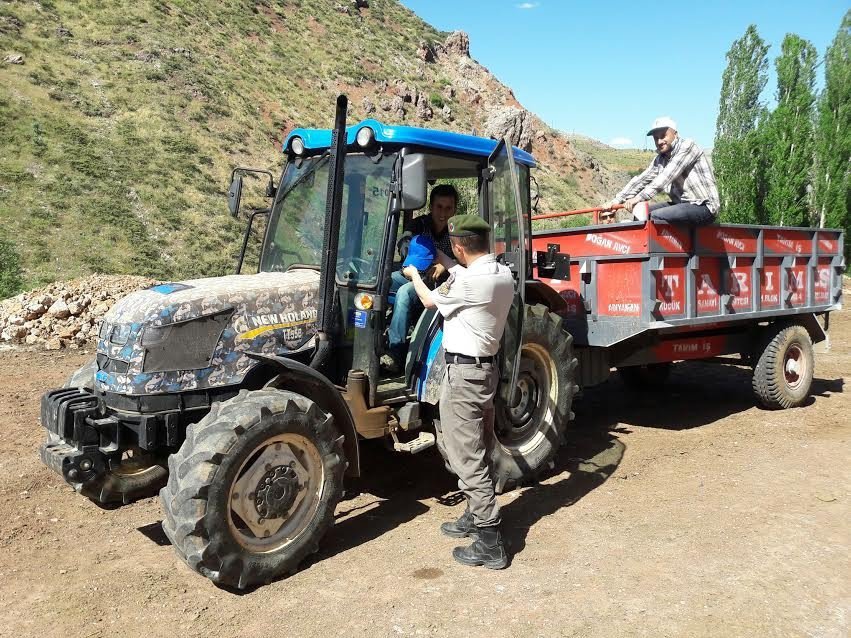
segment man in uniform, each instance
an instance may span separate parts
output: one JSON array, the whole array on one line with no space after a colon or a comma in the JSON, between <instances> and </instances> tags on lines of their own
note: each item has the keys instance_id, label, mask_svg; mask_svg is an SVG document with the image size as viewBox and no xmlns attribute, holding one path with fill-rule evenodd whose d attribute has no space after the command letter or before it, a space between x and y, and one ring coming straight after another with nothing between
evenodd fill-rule
<instances>
[{"instance_id":1,"label":"man in uniform","mask_svg":"<svg viewBox=\"0 0 851 638\"><path fill-rule=\"evenodd\" d=\"M622 203L630 214L637 203L648 201L663 191L667 193L670 201L652 203L649 207L651 219L675 223L686 223L694 226L711 224L719 213L720 202L714 175L710 164L704 152L691 139L678 137L676 122L668 116L656 118L647 134L653 137L658 153L646 170L634 178L609 202L602 207L609 210L613 205Z\"/></svg>"},{"instance_id":2,"label":"man in uniform","mask_svg":"<svg viewBox=\"0 0 851 638\"><path fill-rule=\"evenodd\" d=\"M456 215L449 220L448 227L453 252L459 264L449 267L450 277L434 291L428 289L415 267L407 267L404 274L412 280L419 298L427 308L437 308L444 318L443 343L446 354L446 367L439 404L441 421L437 434L450 466L459 478L459 486L467 500L467 509L457 521L441 525L442 533L455 538L472 537L471 546L454 548L453 556L461 564L499 569L504 568L508 562L499 527L501 521L490 463L490 452L494 443L494 412L493 401L499 379L499 372L494 364L514 294L513 278L508 267L498 264L489 250L489 225L477 215ZM449 265L449 257L438 251L439 259Z\"/></svg>"}]
</instances>

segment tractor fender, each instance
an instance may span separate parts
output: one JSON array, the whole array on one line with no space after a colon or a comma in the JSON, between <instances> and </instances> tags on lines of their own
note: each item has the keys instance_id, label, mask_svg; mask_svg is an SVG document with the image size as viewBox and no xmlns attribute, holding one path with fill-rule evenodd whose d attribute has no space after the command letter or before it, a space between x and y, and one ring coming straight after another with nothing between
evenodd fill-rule
<instances>
[{"instance_id":1,"label":"tractor fender","mask_svg":"<svg viewBox=\"0 0 851 638\"><path fill-rule=\"evenodd\" d=\"M360 476L359 443L353 417L339 389L326 377L315 369L292 359L255 353L245 353L250 357L267 365L274 371L275 376L265 384L265 388L283 389L297 393L311 400L324 410L332 415L335 425L344 438L343 448L348 465L345 475L352 476Z\"/></svg>"},{"instance_id":2,"label":"tractor fender","mask_svg":"<svg viewBox=\"0 0 851 638\"><path fill-rule=\"evenodd\" d=\"M546 306L551 312L558 313L567 308L567 303L554 288L539 280L533 279L527 281L525 285L525 304L532 305L540 304Z\"/></svg>"}]
</instances>

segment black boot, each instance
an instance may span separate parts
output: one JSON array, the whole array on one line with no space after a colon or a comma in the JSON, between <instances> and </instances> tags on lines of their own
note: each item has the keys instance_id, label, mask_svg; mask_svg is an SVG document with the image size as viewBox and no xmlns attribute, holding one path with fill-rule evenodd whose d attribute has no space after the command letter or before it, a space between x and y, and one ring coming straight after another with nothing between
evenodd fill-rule
<instances>
[{"instance_id":1,"label":"black boot","mask_svg":"<svg viewBox=\"0 0 851 638\"><path fill-rule=\"evenodd\" d=\"M508 558L504 546L499 528L495 526L489 527L477 527L478 535L470 547L456 547L453 551L453 557L461 564L472 566L484 566L490 569L504 569L508 563Z\"/></svg>"},{"instance_id":2,"label":"black boot","mask_svg":"<svg viewBox=\"0 0 851 638\"><path fill-rule=\"evenodd\" d=\"M442 533L447 536L455 538L477 537L478 529L474 523L472 515L469 510L465 510L464 514L455 521L443 523L440 528Z\"/></svg>"}]
</instances>

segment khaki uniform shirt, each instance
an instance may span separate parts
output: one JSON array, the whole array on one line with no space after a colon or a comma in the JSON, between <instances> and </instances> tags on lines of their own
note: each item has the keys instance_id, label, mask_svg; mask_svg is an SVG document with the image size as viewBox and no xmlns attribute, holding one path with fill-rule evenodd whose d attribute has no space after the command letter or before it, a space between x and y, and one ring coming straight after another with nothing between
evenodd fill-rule
<instances>
[{"instance_id":1,"label":"khaki uniform shirt","mask_svg":"<svg viewBox=\"0 0 851 638\"><path fill-rule=\"evenodd\" d=\"M458 265L451 268L449 279L431 292L431 299L444 319L444 330L443 345L446 352L471 356L490 356L498 353L507 318L514 296L514 282L509 268L497 263L492 253L478 258L466 268Z\"/></svg>"}]
</instances>

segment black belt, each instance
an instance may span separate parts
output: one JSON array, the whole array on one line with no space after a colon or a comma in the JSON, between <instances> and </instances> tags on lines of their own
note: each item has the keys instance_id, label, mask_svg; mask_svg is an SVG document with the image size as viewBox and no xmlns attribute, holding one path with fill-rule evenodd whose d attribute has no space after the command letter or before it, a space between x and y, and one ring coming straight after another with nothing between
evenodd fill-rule
<instances>
[{"instance_id":1,"label":"black belt","mask_svg":"<svg viewBox=\"0 0 851 638\"><path fill-rule=\"evenodd\" d=\"M495 358L493 355L477 357L454 353L445 352L445 362L455 364L473 364L492 363Z\"/></svg>"}]
</instances>

